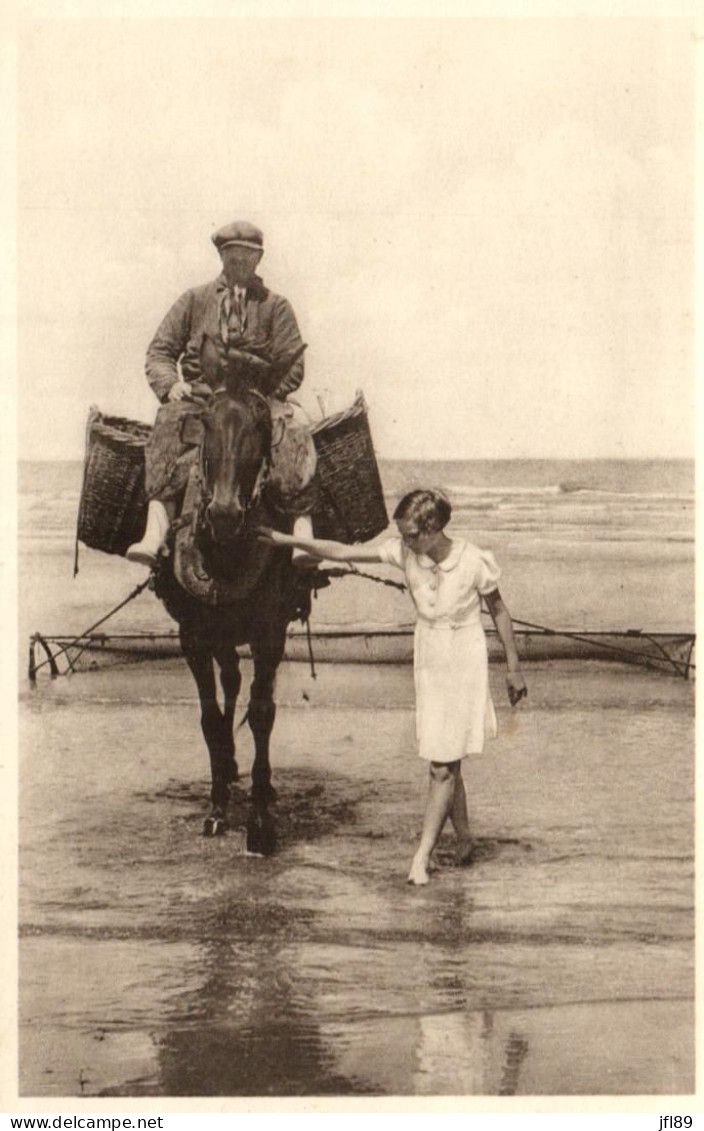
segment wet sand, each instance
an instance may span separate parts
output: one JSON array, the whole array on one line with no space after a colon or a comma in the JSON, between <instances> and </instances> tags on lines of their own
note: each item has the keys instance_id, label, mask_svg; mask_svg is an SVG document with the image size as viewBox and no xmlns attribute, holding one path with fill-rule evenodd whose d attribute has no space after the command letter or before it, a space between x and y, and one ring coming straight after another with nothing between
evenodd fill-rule
<instances>
[{"instance_id":1,"label":"wet sand","mask_svg":"<svg viewBox=\"0 0 704 1131\"><path fill-rule=\"evenodd\" d=\"M174 663L44 682L21 702L20 1094L25 1096L685 1094L694 1090L693 939L693 687L679 680L614 665L578 663L529 667L530 700L513 714L503 703L503 674L491 669L502 734L465 771L479 853L472 868L456 868L449 832L437 852L439 867L427 889L413 889L404 882L423 810L426 769L414 755L411 668L322 665L314 682L304 664L283 665L278 688L279 711L272 747L279 847L269 860L245 856L246 776L233 799L231 833L210 841L199 835L207 808L208 770L193 686L183 666ZM244 771L251 763L251 737L244 727L237 753Z\"/></svg>"}]
</instances>

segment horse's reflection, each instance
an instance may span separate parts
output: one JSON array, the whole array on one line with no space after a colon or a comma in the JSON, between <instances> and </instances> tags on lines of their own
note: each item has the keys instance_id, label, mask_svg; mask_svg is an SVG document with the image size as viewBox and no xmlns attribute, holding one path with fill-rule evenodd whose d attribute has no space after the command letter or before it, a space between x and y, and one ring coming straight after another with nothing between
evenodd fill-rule
<instances>
[{"instance_id":1,"label":"horse's reflection","mask_svg":"<svg viewBox=\"0 0 704 1131\"><path fill-rule=\"evenodd\" d=\"M296 990L296 970L292 970L285 931L272 932L269 922L257 938L230 940L220 928L198 951L202 984L173 1003L177 1016L158 1042L158 1093L165 1095L241 1096L332 1095L348 1095L360 1090L337 1068L334 1051L321 1035L311 1004L303 1001Z\"/></svg>"},{"instance_id":2,"label":"horse's reflection","mask_svg":"<svg viewBox=\"0 0 704 1131\"><path fill-rule=\"evenodd\" d=\"M434 939L408 941L400 923L398 939L377 939L371 925L366 945L362 937L349 952L342 939L331 940L323 903L302 910L280 891L269 899L247 897L242 890L199 910L200 936L191 968L183 971L190 988L170 1003L171 1020L157 1041L158 1075L153 1091L167 1095L251 1096L322 1095L513 1095L525 1090L523 1074L530 1047L514 1016L480 1007L466 950L473 905L458 888L454 909L446 905L442 924L454 942L438 941L436 919ZM394 901L399 915L408 916L410 898L402 888ZM383 966L388 984L380 988L378 969ZM423 903L416 908L418 923L425 922ZM438 905L424 907L431 921ZM276 892L275 876L269 876L269 890ZM280 881L295 874L288 868Z\"/></svg>"}]
</instances>

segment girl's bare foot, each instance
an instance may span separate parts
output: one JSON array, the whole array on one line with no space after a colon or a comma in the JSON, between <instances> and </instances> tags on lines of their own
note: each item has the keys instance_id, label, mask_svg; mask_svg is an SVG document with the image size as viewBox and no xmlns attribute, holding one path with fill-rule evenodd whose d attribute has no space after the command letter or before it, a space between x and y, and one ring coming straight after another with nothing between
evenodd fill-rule
<instances>
[{"instance_id":1,"label":"girl's bare foot","mask_svg":"<svg viewBox=\"0 0 704 1131\"><path fill-rule=\"evenodd\" d=\"M428 863L417 856L413 859L407 882L418 886L427 885L429 881Z\"/></svg>"}]
</instances>

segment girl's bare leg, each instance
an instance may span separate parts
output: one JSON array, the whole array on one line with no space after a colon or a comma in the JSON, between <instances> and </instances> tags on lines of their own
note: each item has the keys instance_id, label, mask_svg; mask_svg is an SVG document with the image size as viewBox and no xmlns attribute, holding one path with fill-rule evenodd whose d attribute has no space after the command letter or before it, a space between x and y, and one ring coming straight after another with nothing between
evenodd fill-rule
<instances>
[{"instance_id":1,"label":"girl's bare leg","mask_svg":"<svg viewBox=\"0 0 704 1131\"><path fill-rule=\"evenodd\" d=\"M429 788L420 843L411 865L408 882L418 885L426 885L429 880L428 872L430 857L439 837L446 819L452 808L460 761L449 763L441 763L431 762Z\"/></svg>"},{"instance_id":2,"label":"girl's bare leg","mask_svg":"<svg viewBox=\"0 0 704 1131\"><path fill-rule=\"evenodd\" d=\"M462 776L461 763L457 776L452 804L449 815L458 840L457 858L459 864L469 864L473 855L474 844L469 825L465 788Z\"/></svg>"}]
</instances>

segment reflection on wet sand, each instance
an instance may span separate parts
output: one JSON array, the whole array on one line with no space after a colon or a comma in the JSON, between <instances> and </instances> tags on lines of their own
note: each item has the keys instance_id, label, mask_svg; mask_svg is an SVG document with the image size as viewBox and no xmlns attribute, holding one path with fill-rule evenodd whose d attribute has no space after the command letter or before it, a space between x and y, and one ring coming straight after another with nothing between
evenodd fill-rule
<instances>
[{"instance_id":1,"label":"reflection on wet sand","mask_svg":"<svg viewBox=\"0 0 704 1131\"><path fill-rule=\"evenodd\" d=\"M338 1050L338 1069L377 1094L478 1096L632 1094L640 1095L687 1094L694 1089L694 1052L691 1037L695 1013L691 1002L629 1002L593 1003L530 1010L458 1011L399 1018L378 1018L346 1026L323 1026L323 1031Z\"/></svg>"},{"instance_id":2,"label":"reflection on wet sand","mask_svg":"<svg viewBox=\"0 0 704 1131\"><path fill-rule=\"evenodd\" d=\"M521 1065L528 1052L528 1040L487 1010L421 1014L412 1017L358 1021L349 1018L330 1024L314 1020L327 1011L296 993L297 972L281 939L259 939L257 946L214 936L212 923L202 924L209 940L192 954L183 975L192 988L172 998L170 1022L154 1040L149 1076L101 1091L102 1095L333 1095L392 1093L427 1095L516 1095ZM438 970L447 969L442 947L434 957ZM420 996L426 1001L433 997L430 985Z\"/></svg>"},{"instance_id":3,"label":"reflection on wet sand","mask_svg":"<svg viewBox=\"0 0 704 1131\"><path fill-rule=\"evenodd\" d=\"M513 1096L518 1092L521 1065L528 1052L528 1041L513 1029L507 1036L501 1030L494 1032L494 1015L486 1010L478 1013L422 1016L417 1021L416 1069L413 1074L412 1093L422 1095L445 1094Z\"/></svg>"},{"instance_id":4,"label":"reflection on wet sand","mask_svg":"<svg viewBox=\"0 0 704 1131\"><path fill-rule=\"evenodd\" d=\"M489 1012L475 1014L429 1015L417 1019L417 1039L413 1079L413 1091L418 1094L452 1094L458 1091L462 1094L480 1095L486 1093L489 1073L489 1040L492 1028L492 1018Z\"/></svg>"},{"instance_id":5,"label":"reflection on wet sand","mask_svg":"<svg viewBox=\"0 0 704 1131\"><path fill-rule=\"evenodd\" d=\"M198 954L202 962L203 985L188 998L174 1003L177 1019L157 1041L158 1092L165 1095L266 1095L347 1094L359 1090L335 1068L335 1058L321 1035L313 1013L297 1005L291 994L291 971L287 971L281 961L281 940L260 940L256 948L223 940L205 945ZM130 1094L129 1084L121 1093Z\"/></svg>"},{"instance_id":6,"label":"reflection on wet sand","mask_svg":"<svg viewBox=\"0 0 704 1131\"><path fill-rule=\"evenodd\" d=\"M455 868L450 837L438 851L438 870L428 888L414 889L404 882L425 794L425 773L409 753L412 712L317 704L315 708L281 707L275 760L280 851L267 861L247 858L236 804L231 834L215 842L198 836L207 787L196 713L179 677L159 680L160 702L144 701L144 675L117 676L110 696L81 702L79 682L74 694L23 703L22 840L21 1090L23 1095L510 1095L687 1093L693 1085L692 800L692 688L643 673L614 674L580 668L531 673L531 714L485 758L473 760L466 770L480 851L474 868ZM131 732L149 736L150 744L138 758L123 744L127 718ZM361 672L378 692L393 673ZM301 702L300 686L289 677L289 703ZM120 751L108 768L94 751ZM567 755L579 733L579 757Z\"/></svg>"}]
</instances>

